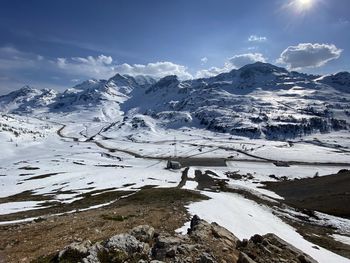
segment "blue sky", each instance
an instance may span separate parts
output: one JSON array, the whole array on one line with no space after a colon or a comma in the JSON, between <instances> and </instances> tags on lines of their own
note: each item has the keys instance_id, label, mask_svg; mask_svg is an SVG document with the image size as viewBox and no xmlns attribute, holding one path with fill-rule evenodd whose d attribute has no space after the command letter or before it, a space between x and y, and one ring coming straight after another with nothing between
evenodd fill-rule
<instances>
[{"instance_id":1,"label":"blue sky","mask_svg":"<svg viewBox=\"0 0 350 263\"><path fill-rule=\"evenodd\" d=\"M0 93L4 93L27 84L42 88L53 88L62 89L70 87L88 78L107 78L118 72L131 75L144 74L159 77L169 74L178 74L182 79L208 76L233 69L254 61L264 61L307 73L325 74L345 70L349 71L350 47L350 0L247 0L243 1L225 0L183 0L169 1L165 0L89 1L76 0L46 1L33 0L29 1L2 0L0 12Z\"/></svg>"}]
</instances>

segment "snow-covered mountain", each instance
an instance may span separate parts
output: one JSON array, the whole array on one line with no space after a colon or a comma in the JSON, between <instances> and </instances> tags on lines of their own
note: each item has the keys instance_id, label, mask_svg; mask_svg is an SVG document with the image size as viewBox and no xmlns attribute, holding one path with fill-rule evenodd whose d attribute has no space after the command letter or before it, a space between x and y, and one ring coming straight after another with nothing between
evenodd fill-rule
<instances>
[{"instance_id":1,"label":"snow-covered mountain","mask_svg":"<svg viewBox=\"0 0 350 263\"><path fill-rule=\"evenodd\" d=\"M348 93L350 93L350 73L348 72L339 72L339 73L332 75L327 75L318 79L318 81L329 85L341 91Z\"/></svg>"},{"instance_id":2,"label":"snow-covered mountain","mask_svg":"<svg viewBox=\"0 0 350 263\"><path fill-rule=\"evenodd\" d=\"M18 90L12 92L4 96L0 96L0 108L2 112L14 112L25 113L33 111L33 109L38 109L46 107L55 102L56 97L59 93L54 90L50 89L43 89L39 90L29 86L25 86Z\"/></svg>"},{"instance_id":3,"label":"snow-covered mountain","mask_svg":"<svg viewBox=\"0 0 350 263\"><path fill-rule=\"evenodd\" d=\"M82 83L61 93L49 89L38 90L27 86L19 90L0 97L0 111L5 112L50 117L65 115L70 120L89 121L100 121L119 122L120 125L113 125L110 129L122 129L126 127L154 129L155 126L166 128L178 128L183 126L204 128L211 130L256 138L281 139L291 138L317 132L326 132L342 129L349 129L350 107L350 73L345 72L323 77L294 72L270 64L258 62L229 72L220 74L215 77L181 81L175 76L168 76L158 80L145 76L139 76L135 77L117 74L108 80L89 80Z\"/></svg>"}]
</instances>

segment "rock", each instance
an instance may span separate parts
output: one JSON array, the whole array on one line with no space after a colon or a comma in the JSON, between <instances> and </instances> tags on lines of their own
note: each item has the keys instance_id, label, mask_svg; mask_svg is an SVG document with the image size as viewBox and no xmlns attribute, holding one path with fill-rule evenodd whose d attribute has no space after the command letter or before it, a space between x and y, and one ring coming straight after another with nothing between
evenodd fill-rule
<instances>
[{"instance_id":1,"label":"rock","mask_svg":"<svg viewBox=\"0 0 350 263\"><path fill-rule=\"evenodd\" d=\"M99 256L100 253L104 251L104 247L101 244L97 243L96 244L92 246L89 250L89 255L84 258L82 262L85 263L100 263Z\"/></svg>"},{"instance_id":2,"label":"rock","mask_svg":"<svg viewBox=\"0 0 350 263\"><path fill-rule=\"evenodd\" d=\"M155 259L160 260L165 260L166 257L171 258L175 257L177 249L177 246L185 242L184 237L180 238L181 237L166 236L161 234L156 238L156 242L152 249L152 255Z\"/></svg>"},{"instance_id":3,"label":"rock","mask_svg":"<svg viewBox=\"0 0 350 263\"><path fill-rule=\"evenodd\" d=\"M256 262L243 252L242 251L239 255L239 257L237 263L256 263Z\"/></svg>"},{"instance_id":4,"label":"rock","mask_svg":"<svg viewBox=\"0 0 350 263\"><path fill-rule=\"evenodd\" d=\"M182 244L178 246L177 245L177 249L178 253L183 254L188 254L196 248L196 245L186 244Z\"/></svg>"},{"instance_id":5,"label":"rock","mask_svg":"<svg viewBox=\"0 0 350 263\"><path fill-rule=\"evenodd\" d=\"M130 234L134 236L137 239L142 242L148 243L149 242L153 239L155 232L154 228L148 225L141 225L134 228L130 231Z\"/></svg>"},{"instance_id":6,"label":"rock","mask_svg":"<svg viewBox=\"0 0 350 263\"><path fill-rule=\"evenodd\" d=\"M160 232L156 233L153 227L146 225L142 225L134 228L127 234L119 234L112 237L103 242L93 244L89 241L79 242L74 242L56 254L48 256L49 262L64 263L71 262L94 263L115 262L160 263L164 262L185 263L197 262L198 263L230 262L247 263L260 263L264 262L279 263L283 262L290 263L317 263L312 258L271 233L263 236L259 235L255 235L249 240L240 241L231 232L215 223L210 224L196 216L191 219L191 225L187 235L171 235L168 233ZM39 263L44 262L39 259L32 263Z\"/></svg>"},{"instance_id":7,"label":"rock","mask_svg":"<svg viewBox=\"0 0 350 263\"><path fill-rule=\"evenodd\" d=\"M176 245L179 245L182 241L179 237L165 236L158 236L156 240L156 246L159 248L165 248Z\"/></svg>"},{"instance_id":8,"label":"rock","mask_svg":"<svg viewBox=\"0 0 350 263\"><path fill-rule=\"evenodd\" d=\"M166 251L166 257L173 258L175 257L177 249L177 247L173 246L175 247L172 247Z\"/></svg>"},{"instance_id":9,"label":"rock","mask_svg":"<svg viewBox=\"0 0 350 263\"><path fill-rule=\"evenodd\" d=\"M200 216L194 215L191 220L190 225L190 229L193 230L195 226L197 226L201 220L199 217Z\"/></svg>"},{"instance_id":10,"label":"rock","mask_svg":"<svg viewBox=\"0 0 350 263\"><path fill-rule=\"evenodd\" d=\"M242 241L238 241L237 243L237 247L246 247L248 244L248 239L243 239Z\"/></svg>"},{"instance_id":11,"label":"rock","mask_svg":"<svg viewBox=\"0 0 350 263\"><path fill-rule=\"evenodd\" d=\"M214 263L217 262L213 259L212 255L211 255L208 253L204 252L200 257L199 261L197 262L202 263Z\"/></svg>"},{"instance_id":12,"label":"rock","mask_svg":"<svg viewBox=\"0 0 350 263\"><path fill-rule=\"evenodd\" d=\"M251 237L251 241L255 243L255 244L259 243L262 243L263 239L264 238L260 235L257 234Z\"/></svg>"},{"instance_id":13,"label":"rock","mask_svg":"<svg viewBox=\"0 0 350 263\"><path fill-rule=\"evenodd\" d=\"M129 234L120 234L114 236L107 241L105 245L106 248L119 249L124 251L130 254L131 253L142 252L144 245L144 243L139 241L133 236Z\"/></svg>"},{"instance_id":14,"label":"rock","mask_svg":"<svg viewBox=\"0 0 350 263\"><path fill-rule=\"evenodd\" d=\"M267 239L263 239L262 244L262 245L267 246L271 245L270 244Z\"/></svg>"},{"instance_id":15,"label":"rock","mask_svg":"<svg viewBox=\"0 0 350 263\"><path fill-rule=\"evenodd\" d=\"M212 229L212 233L215 238L225 239L230 242L231 245L236 245L237 241L238 243L238 238L235 236L229 231L227 229L220 226L216 223L212 223L211 225Z\"/></svg>"},{"instance_id":16,"label":"rock","mask_svg":"<svg viewBox=\"0 0 350 263\"><path fill-rule=\"evenodd\" d=\"M267 234L263 236L259 235L255 235L251 237L249 241L244 242L246 244L242 244L243 242L239 242L237 245L237 249L240 250L239 258L237 263L254 263L255 261L260 262L288 262L311 263L318 263L315 260L290 244L273 234Z\"/></svg>"},{"instance_id":17,"label":"rock","mask_svg":"<svg viewBox=\"0 0 350 263\"><path fill-rule=\"evenodd\" d=\"M151 252L151 248L149 244L148 243L144 243L142 253L145 254L149 254Z\"/></svg>"},{"instance_id":18,"label":"rock","mask_svg":"<svg viewBox=\"0 0 350 263\"><path fill-rule=\"evenodd\" d=\"M58 257L59 261L73 262L77 262L80 261L89 254L89 247L91 246L91 242L89 241L85 241L81 243L79 243L75 242L69 245L59 252Z\"/></svg>"},{"instance_id":19,"label":"rock","mask_svg":"<svg viewBox=\"0 0 350 263\"><path fill-rule=\"evenodd\" d=\"M300 262L301 263L311 263L311 261L308 261L310 260L306 258L305 255L300 255L297 257Z\"/></svg>"}]
</instances>

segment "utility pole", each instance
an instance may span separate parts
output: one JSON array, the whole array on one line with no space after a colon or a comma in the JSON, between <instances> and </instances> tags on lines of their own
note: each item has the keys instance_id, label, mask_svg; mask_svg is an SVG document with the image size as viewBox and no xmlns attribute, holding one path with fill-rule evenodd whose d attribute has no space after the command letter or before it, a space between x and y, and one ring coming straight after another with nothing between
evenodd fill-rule
<instances>
[{"instance_id":1,"label":"utility pole","mask_svg":"<svg viewBox=\"0 0 350 263\"><path fill-rule=\"evenodd\" d=\"M177 149L176 140L176 136L174 136L174 156L176 159L177 155Z\"/></svg>"},{"instance_id":2,"label":"utility pole","mask_svg":"<svg viewBox=\"0 0 350 263\"><path fill-rule=\"evenodd\" d=\"M88 127L85 123L84 127L85 125L85 135L87 139L88 137Z\"/></svg>"}]
</instances>

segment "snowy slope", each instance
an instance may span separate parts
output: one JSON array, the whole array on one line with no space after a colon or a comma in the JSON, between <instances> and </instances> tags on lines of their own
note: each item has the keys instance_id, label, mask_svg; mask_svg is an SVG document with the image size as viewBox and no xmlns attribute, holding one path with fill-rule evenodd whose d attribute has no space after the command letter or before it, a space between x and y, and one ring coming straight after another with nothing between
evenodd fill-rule
<instances>
[{"instance_id":1,"label":"snowy slope","mask_svg":"<svg viewBox=\"0 0 350 263\"><path fill-rule=\"evenodd\" d=\"M327 84L343 92L350 93L350 73L348 72L339 72L339 73L332 75L327 75L318 79L319 82Z\"/></svg>"}]
</instances>

